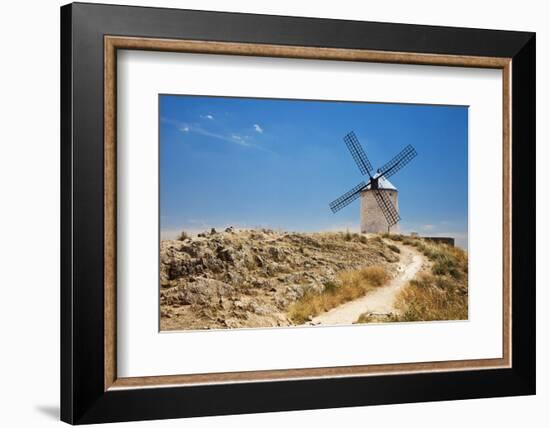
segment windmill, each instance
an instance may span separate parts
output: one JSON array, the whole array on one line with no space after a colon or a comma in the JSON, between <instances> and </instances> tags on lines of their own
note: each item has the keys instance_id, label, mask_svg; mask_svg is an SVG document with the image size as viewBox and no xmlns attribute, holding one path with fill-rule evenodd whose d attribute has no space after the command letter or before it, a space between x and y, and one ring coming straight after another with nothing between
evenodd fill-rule
<instances>
[{"instance_id":1,"label":"windmill","mask_svg":"<svg viewBox=\"0 0 550 428\"><path fill-rule=\"evenodd\" d=\"M418 154L412 145L408 145L393 158L374 173L372 165L365 153L353 130L345 136L344 140L351 154L361 173L369 177L369 182L362 181L350 190L329 204L331 210L334 214L361 196L361 233L375 233L395 231L400 218L398 210L397 189L389 182L388 178L396 173L412 160Z\"/></svg>"}]
</instances>

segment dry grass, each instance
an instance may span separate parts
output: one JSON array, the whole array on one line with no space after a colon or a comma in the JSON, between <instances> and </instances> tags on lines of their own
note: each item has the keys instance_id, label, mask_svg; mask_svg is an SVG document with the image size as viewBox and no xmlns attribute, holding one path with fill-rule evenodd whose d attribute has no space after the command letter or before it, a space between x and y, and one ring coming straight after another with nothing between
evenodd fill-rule
<instances>
[{"instance_id":1,"label":"dry grass","mask_svg":"<svg viewBox=\"0 0 550 428\"><path fill-rule=\"evenodd\" d=\"M403 290L398 297L396 307L402 310L402 314L395 316L394 321L422 321L445 320L463 320L468 318L468 290L466 285L446 276L437 276L429 273L419 275L416 279L411 281L408 287Z\"/></svg>"},{"instance_id":2,"label":"dry grass","mask_svg":"<svg viewBox=\"0 0 550 428\"><path fill-rule=\"evenodd\" d=\"M363 235L358 233L354 233L347 231L343 233L320 233L320 235L334 239L334 238L339 239L343 239L344 241L351 242L355 242L363 244L367 244L369 242L367 238Z\"/></svg>"},{"instance_id":3,"label":"dry grass","mask_svg":"<svg viewBox=\"0 0 550 428\"><path fill-rule=\"evenodd\" d=\"M303 243L306 247L302 252L304 253L307 247L313 247L319 250L326 250L331 251L335 250L340 251L345 248L348 251L361 251L368 250L377 256L383 258L385 262L394 263L399 260L398 254L385 243L380 236L376 236L367 238L364 234L347 231L343 232L319 232L315 234L314 242L306 237Z\"/></svg>"},{"instance_id":4,"label":"dry grass","mask_svg":"<svg viewBox=\"0 0 550 428\"><path fill-rule=\"evenodd\" d=\"M468 254L461 249L443 244L399 235L389 235L388 238L413 246L433 262L431 272L418 275L400 294L397 299L396 306L400 311L400 315L394 315L390 321L421 321L444 320L462 320L468 318Z\"/></svg>"},{"instance_id":5,"label":"dry grass","mask_svg":"<svg viewBox=\"0 0 550 428\"><path fill-rule=\"evenodd\" d=\"M336 281L325 283L323 291L319 293L313 291L309 291L299 300L290 306L288 313L293 322L301 324L307 321L312 317L329 310L344 303L361 297L367 293L371 289L382 286L389 280L390 276L385 268L378 266L371 266L358 270L341 272L336 276Z\"/></svg>"},{"instance_id":6,"label":"dry grass","mask_svg":"<svg viewBox=\"0 0 550 428\"><path fill-rule=\"evenodd\" d=\"M385 237L395 241L398 241L406 245L413 246L429 259L433 262L432 272L434 275L441 276L449 275L456 279L460 280L467 276L468 270L468 256L465 251L457 247L453 247L442 243L438 243L417 238L400 235L385 235Z\"/></svg>"}]
</instances>

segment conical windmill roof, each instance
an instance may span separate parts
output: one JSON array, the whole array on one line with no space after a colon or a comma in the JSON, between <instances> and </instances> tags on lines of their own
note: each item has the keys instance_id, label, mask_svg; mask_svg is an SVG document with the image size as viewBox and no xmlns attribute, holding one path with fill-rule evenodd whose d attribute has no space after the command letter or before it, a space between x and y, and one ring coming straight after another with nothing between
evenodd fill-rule
<instances>
[{"instance_id":1,"label":"conical windmill roof","mask_svg":"<svg viewBox=\"0 0 550 428\"><path fill-rule=\"evenodd\" d=\"M374 179L378 178L378 188L380 189L393 190L397 191L397 188L386 178L378 173L373 176ZM365 189L367 190L371 189L371 187L370 182L366 187Z\"/></svg>"}]
</instances>

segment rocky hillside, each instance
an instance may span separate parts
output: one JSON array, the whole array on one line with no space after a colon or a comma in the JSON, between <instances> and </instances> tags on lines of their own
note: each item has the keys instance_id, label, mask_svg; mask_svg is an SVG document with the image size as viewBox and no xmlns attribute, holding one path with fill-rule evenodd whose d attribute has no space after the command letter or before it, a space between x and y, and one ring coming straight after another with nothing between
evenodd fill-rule
<instances>
[{"instance_id":1,"label":"rocky hillside","mask_svg":"<svg viewBox=\"0 0 550 428\"><path fill-rule=\"evenodd\" d=\"M229 228L224 231L214 231L200 234L196 237L184 237L180 240L161 241L160 277L161 330L286 326L293 325L287 315L287 308L309 291L320 291L331 285L337 272L345 270L352 270L374 265L386 266L391 272L398 257L380 237L338 232L332 233L292 233L269 230L236 230Z\"/></svg>"}]
</instances>

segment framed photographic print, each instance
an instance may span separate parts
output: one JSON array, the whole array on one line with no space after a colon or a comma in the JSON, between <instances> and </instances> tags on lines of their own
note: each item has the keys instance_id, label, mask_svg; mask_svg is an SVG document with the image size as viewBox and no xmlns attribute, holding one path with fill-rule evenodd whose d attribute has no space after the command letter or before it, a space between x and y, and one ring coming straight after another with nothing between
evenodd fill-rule
<instances>
[{"instance_id":1,"label":"framed photographic print","mask_svg":"<svg viewBox=\"0 0 550 428\"><path fill-rule=\"evenodd\" d=\"M61 8L62 241L61 346L62 420L75 424L535 394L535 35L531 33L75 3Z\"/></svg>"}]
</instances>

